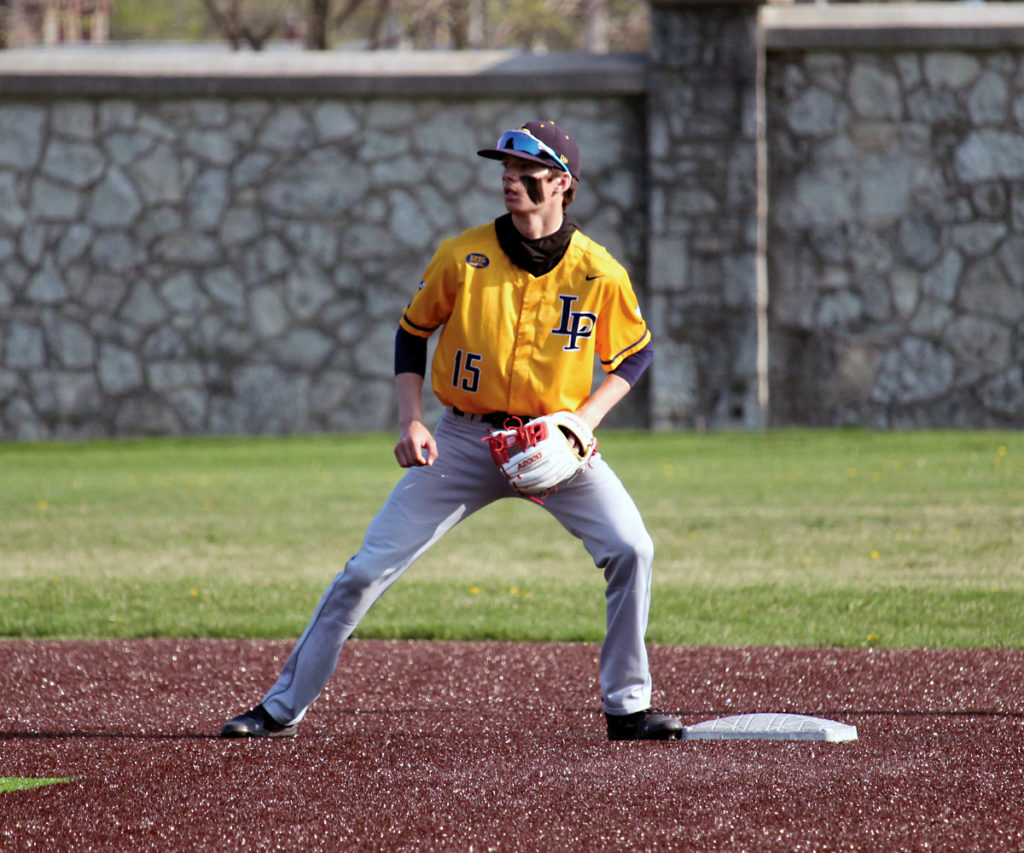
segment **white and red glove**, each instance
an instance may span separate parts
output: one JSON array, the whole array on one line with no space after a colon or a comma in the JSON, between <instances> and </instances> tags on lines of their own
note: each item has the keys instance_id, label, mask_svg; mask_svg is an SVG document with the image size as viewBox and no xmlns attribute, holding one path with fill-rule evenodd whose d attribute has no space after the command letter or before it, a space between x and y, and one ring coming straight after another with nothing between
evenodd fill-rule
<instances>
[{"instance_id":1,"label":"white and red glove","mask_svg":"<svg viewBox=\"0 0 1024 853\"><path fill-rule=\"evenodd\" d=\"M492 431L487 438L494 461L511 485L521 494L534 498L543 497L557 491L558 486L579 474L587 465L598 444L591 429L579 416L567 411L562 411L537 418L526 423Z\"/></svg>"}]
</instances>

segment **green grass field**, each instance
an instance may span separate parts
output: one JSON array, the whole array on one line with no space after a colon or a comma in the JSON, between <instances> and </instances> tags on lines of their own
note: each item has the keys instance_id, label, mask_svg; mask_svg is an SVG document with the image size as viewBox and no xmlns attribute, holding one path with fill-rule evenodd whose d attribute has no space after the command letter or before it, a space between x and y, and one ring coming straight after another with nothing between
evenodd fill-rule
<instances>
[{"instance_id":1,"label":"green grass field","mask_svg":"<svg viewBox=\"0 0 1024 853\"><path fill-rule=\"evenodd\" d=\"M658 644L906 646L1024 646L1024 434L1004 432L875 432L837 430L712 434L658 434L606 431L601 449L635 496L658 548L649 640ZM0 445L0 581L5 589L0 638L229 637L294 638L300 633L327 583L358 547L364 529L401 473L391 455L391 434L300 438L168 440ZM538 507L526 501L504 501L462 524L412 568L365 618L357 637L597 641L603 635L603 582L580 545Z\"/></svg>"},{"instance_id":2,"label":"green grass field","mask_svg":"<svg viewBox=\"0 0 1024 853\"><path fill-rule=\"evenodd\" d=\"M37 778L15 777L6 777L0 776L0 793L6 793L68 782L74 780L67 778Z\"/></svg>"}]
</instances>

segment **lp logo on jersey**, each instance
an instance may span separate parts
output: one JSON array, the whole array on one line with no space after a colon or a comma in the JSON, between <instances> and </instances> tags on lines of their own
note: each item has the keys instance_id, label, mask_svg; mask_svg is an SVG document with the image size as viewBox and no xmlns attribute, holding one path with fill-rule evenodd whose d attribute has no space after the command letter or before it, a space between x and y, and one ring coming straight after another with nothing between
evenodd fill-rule
<instances>
[{"instance_id":1,"label":"lp logo on jersey","mask_svg":"<svg viewBox=\"0 0 1024 853\"><path fill-rule=\"evenodd\" d=\"M579 338L589 338L593 334L598 314L572 310L573 304L578 300L577 296L560 294L559 298L563 304L559 326L551 330L553 334L566 335L570 341L563 347L563 351L577 351L581 348L578 342Z\"/></svg>"}]
</instances>

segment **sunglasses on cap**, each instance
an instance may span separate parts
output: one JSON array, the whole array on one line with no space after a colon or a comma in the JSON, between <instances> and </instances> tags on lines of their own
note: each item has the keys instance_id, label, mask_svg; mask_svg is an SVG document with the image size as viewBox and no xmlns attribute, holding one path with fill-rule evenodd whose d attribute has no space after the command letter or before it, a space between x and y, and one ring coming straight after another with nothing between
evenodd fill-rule
<instances>
[{"instance_id":1,"label":"sunglasses on cap","mask_svg":"<svg viewBox=\"0 0 1024 853\"><path fill-rule=\"evenodd\" d=\"M544 154L554 160L554 165L569 174L569 168L552 148L526 131L518 130L511 130L503 133L497 142L497 148L537 156Z\"/></svg>"}]
</instances>

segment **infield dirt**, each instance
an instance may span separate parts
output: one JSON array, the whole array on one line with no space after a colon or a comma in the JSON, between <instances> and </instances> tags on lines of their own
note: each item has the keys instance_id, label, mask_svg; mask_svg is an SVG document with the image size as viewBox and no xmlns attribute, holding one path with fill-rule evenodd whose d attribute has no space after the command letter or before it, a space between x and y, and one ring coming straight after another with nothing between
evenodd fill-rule
<instances>
[{"instance_id":1,"label":"infield dirt","mask_svg":"<svg viewBox=\"0 0 1024 853\"><path fill-rule=\"evenodd\" d=\"M0 642L0 776L75 777L73 782L0 795L0 849L13 851L352 850L462 851L645 850L1024 850L1024 650L917 650L652 647L657 706L680 714L687 724L726 715L769 711L815 715L858 726L859 739L853 743L735 742L606 742L596 685L598 648L593 645L350 641L330 688L312 708L294 740L219 740L223 721L255 703L276 675L290 642L149 640L126 642Z\"/></svg>"}]
</instances>

